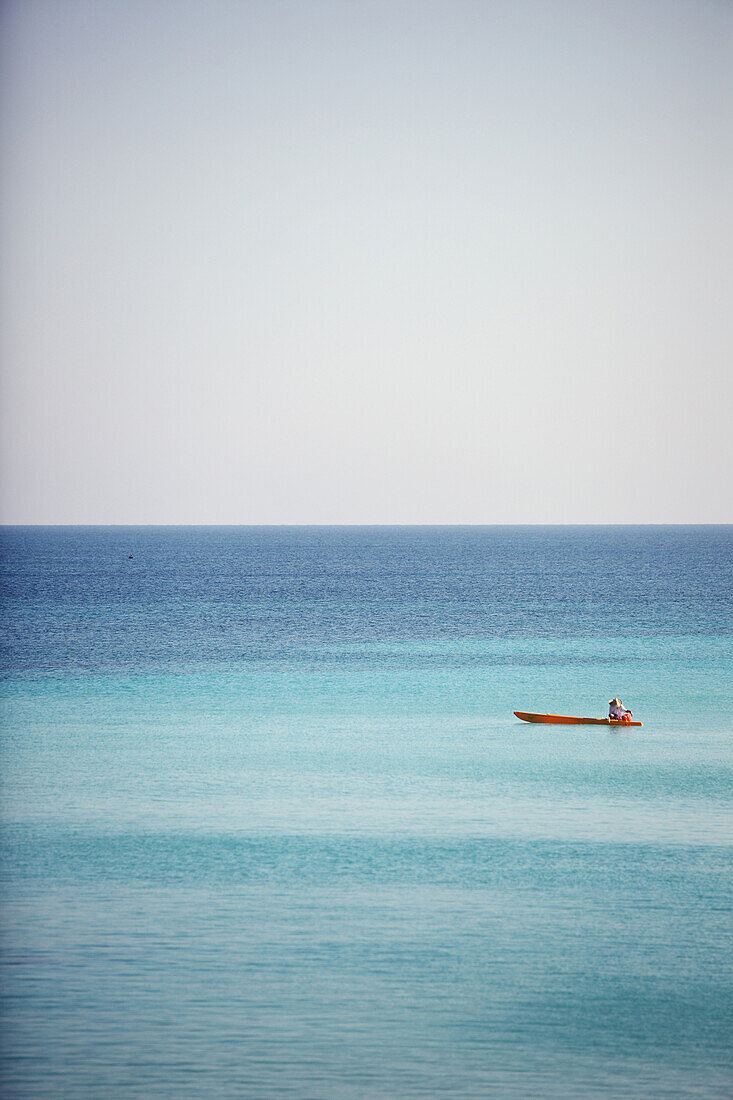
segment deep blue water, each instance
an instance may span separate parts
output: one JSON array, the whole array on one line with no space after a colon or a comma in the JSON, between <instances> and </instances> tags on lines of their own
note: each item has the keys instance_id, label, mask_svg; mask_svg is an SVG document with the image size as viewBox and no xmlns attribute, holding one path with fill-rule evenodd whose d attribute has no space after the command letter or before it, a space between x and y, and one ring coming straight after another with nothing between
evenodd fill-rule
<instances>
[{"instance_id":1,"label":"deep blue water","mask_svg":"<svg viewBox=\"0 0 733 1100\"><path fill-rule=\"evenodd\" d=\"M733 803L733 529L729 528L7 528L2 531L2 1097L217 1097L382 1100L424 1097L718 1097L733 1094L733 957L731 951ZM602 715L615 694L645 723L641 730L528 726L514 719L513 709Z\"/></svg>"}]
</instances>

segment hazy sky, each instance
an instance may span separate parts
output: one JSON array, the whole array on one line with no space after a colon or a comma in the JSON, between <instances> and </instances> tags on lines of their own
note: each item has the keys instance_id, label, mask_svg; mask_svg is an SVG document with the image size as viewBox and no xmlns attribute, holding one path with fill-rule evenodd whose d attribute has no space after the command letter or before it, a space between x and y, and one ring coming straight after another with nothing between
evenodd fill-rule
<instances>
[{"instance_id":1,"label":"hazy sky","mask_svg":"<svg viewBox=\"0 0 733 1100\"><path fill-rule=\"evenodd\" d=\"M2 18L2 469L0 515L4 522L132 523L731 522L733 286L733 4L725 0L421 0L5 0Z\"/></svg>"}]
</instances>

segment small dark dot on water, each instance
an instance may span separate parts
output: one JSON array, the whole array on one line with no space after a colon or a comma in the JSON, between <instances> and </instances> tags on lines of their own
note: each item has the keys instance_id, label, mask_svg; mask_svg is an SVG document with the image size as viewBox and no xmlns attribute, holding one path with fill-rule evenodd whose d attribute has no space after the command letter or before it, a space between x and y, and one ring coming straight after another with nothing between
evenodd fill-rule
<instances>
[{"instance_id":1,"label":"small dark dot on water","mask_svg":"<svg viewBox=\"0 0 733 1100\"><path fill-rule=\"evenodd\" d=\"M128 560L132 560L134 556L133 554L129 554L128 556Z\"/></svg>"}]
</instances>

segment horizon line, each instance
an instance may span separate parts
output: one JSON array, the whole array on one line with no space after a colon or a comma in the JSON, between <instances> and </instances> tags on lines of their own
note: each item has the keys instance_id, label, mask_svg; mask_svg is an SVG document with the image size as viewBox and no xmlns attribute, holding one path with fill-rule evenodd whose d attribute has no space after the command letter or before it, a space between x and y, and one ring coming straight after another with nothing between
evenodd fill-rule
<instances>
[{"instance_id":1,"label":"horizon line","mask_svg":"<svg viewBox=\"0 0 733 1100\"><path fill-rule=\"evenodd\" d=\"M576 527L597 527L601 528L636 527L733 527L733 521L671 522L636 522L630 521L617 523L564 521L560 522L517 522L471 523L430 522L418 523L256 523L208 523L202 522L188 523L184 522L140 523L131 522L121 523L72 523L64 522L42 523L0 522L0 529L22 528L259 528L287 529L300 528L308 529L316 528L390 529L401 528L461 528Z\"/></svg>"}]
</instances>

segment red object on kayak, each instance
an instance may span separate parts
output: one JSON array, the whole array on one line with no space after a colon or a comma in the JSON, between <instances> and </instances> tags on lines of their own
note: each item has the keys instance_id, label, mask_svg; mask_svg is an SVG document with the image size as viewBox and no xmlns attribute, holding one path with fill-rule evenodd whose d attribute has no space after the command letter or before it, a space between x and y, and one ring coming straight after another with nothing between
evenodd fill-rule
<instances>
[{"instance_id":1,"label":"red object on kayak","mask_svg":"<svg viewBox=\"0 0 733 1100\"><path fill-rule=\"evenodd\" d=\"M601 724L609 726L627 725L641 727L643 723L630 721L630 715L621 720L606 718L590 718L514 711L515 715L522 720L531 723L572 725L581 724Z\"/></svg>"}]
</instances>

